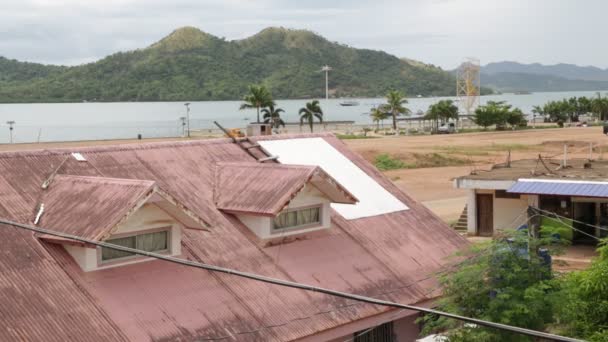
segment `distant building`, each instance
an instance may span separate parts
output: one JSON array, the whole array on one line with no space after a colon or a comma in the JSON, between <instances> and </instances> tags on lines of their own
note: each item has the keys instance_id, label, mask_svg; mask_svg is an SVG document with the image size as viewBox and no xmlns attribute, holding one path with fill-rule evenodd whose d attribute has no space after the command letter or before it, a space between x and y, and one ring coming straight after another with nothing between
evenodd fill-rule
<instances>
[{"instance_id":1,"label":"distant building","mask_svg":"<svg viewBox=\"0 0 608 342\"><path fill-rule=\"evenodd\" d=\"M440 293L434 274L445 268L446 258L468 243L422 205L411 199L359 155L355 154L331 134L284 136L210 140L0 153L0 218L16 221L101 241L230 268L410 304L430 306ZM342 341L353 338L357 341L411 341L418 335L417 313L376 306L177 265L157 260L0 225L0 315L2 322L0 340L59 341L81 340L128 341ZM358 332L365 332L365 338L354 338Z\"/></svg>"},{"instance_id":2,"label":"distant building","mask_svg":"<svg viewBox=\"0 0 608 342\"><path fill-rule=\"evenodd\" d=\"M573 236L574 242L595 242L594 237L601 238L608 236L608 161L591 161L584 159L567 160L565 166L563 160L533 159L514 161L508 164L498 164L488 171L477 171L470 175L457 178L454 182L455 187L468 190L467 201L467 230L470 235L490 236L500 229L514 229L528 223L527 207L540 208L543 215L554 217L553 213L571 221L574 227ZM606 227L607 231L596 227Z\"/></svg>"}]
</instances>

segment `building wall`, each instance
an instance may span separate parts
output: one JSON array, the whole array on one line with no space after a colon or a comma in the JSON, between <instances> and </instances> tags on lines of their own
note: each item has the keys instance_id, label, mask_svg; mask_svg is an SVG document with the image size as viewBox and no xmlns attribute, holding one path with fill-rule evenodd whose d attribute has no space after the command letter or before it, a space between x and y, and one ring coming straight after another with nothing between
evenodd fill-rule
<instances>
[{"instance_id":1,"label":"building wall","mask_svg":"<svg viewBox=\"0 0 608 342\"><path fill-rule=\"evenodd\" d=\"M518 199L512 199L498 198L494 197L493 211L494 213L494 230L505 229L514 229L525 223L526 223L528 201L527 196L522 196Z\"/></svg>"},{"instance_id":2,"label":"building wall","mask_svg":"<svg viewBox=\"0 0 608 342\"><path fill-rule=\"evenodd\" d=\"M419 338L420 330L419 325L415 321L420 316L416 313L394 320L393 323L394 342L410 342L415 341ZM329 340L329 342L337 342L352 341L354 336L356 332L351 333L334 339ZM371 327L367 327L358 331L365 331Z\"/></svg>"},{"instance_id":3,"label":"building wall","mask_svg":"<svg viewBox=\"0 0 608 342\"><path fill-rule=\"evenodd\" d=\"M494 189L468 189L467 194L467 232L472 235L477 234L477 211L476 194L493 194L493 230L508 229L513 229L525 223L527 214L525 212L530 203L536 203L534 197L530 198L524 194L518 199L496 198Z\"/></svg>"},{"instance_id":4,"label":"building wall","mask_svg":"<svg viewBox=\"0 0 608 342\"><path fill-rule=\"evenodd\" d=\"M304 189L294 197L285 209L293 209L317 205L321 205L321 225L310 228L281 231L273 231L273 226L274 218L270 217L251 215L236 215L239 220L249 228L260 238L264 239L276 237L282 237L305 233L330 228L331 222L330 212L331 214L330 201L317 188L312 185L306 185Z\"/></svg>"}]
</instances>

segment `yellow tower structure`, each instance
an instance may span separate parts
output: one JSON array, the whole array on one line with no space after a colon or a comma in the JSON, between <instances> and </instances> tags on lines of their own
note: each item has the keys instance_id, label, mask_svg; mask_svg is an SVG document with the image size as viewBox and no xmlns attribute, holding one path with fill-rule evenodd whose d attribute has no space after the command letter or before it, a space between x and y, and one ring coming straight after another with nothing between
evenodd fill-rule
<instances>
[{"instance_id":1,"label":"yellow tower structure","mask_svg":"<svg viewBox=\"0 0 608 342\"><path fill-rule=\"evenodd\" d=\"M459 106L463 114L471 115L480 103L480 63L479 59L473 58L467 58L460 66L457 71L457 82L456 86L457 90L457 95L459 102Z\"/></svg>"}]
</instances>

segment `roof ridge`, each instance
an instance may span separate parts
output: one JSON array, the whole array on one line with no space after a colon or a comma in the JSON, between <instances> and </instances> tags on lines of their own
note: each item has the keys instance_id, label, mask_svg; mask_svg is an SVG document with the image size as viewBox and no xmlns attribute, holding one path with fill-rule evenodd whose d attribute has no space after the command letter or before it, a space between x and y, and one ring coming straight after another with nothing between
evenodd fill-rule
<instances>
[{"instance_id":1,"label":"roof ridge","mask_svg":"<svg viewBox=\"0 0 608 342\"><path fill-rule=\"evenodd\" d=\"M145 184L154 185L157 181L149 180L138 179L122 178L109 177L97 176L88 176L65 174L58 174L55 178L67 178L79 180L84 181L103 181L116 184L123 183L130 183Z\"/></svg>"}]
</instances>

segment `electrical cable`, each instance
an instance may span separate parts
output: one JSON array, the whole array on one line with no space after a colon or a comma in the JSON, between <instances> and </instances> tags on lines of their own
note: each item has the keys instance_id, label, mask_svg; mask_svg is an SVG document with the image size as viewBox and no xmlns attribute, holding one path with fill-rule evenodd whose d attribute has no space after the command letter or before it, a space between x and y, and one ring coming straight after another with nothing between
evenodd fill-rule
<instances>
[{"instance_id":1,"label":"electrical cable","mask_svg":"<svg viewBox=\"0 0 608 342\"><path fill-rule=\"evenodd\" d=\"M355 294L289 281L274 278L256 274L192 261L126 247L92 240L68 234L2 219L0 219L0 223L14 227L40 233L111 249L162 260L186 266L204 269L209 271L222 273L281 286L325 294L337 297L383 306L415 311L437 315L483 326L512 332L524 335L558 341L571 342L579 342L581 340L509 325L459 315L432 309L388 301Z\"/></svg>"}]
</instances>

